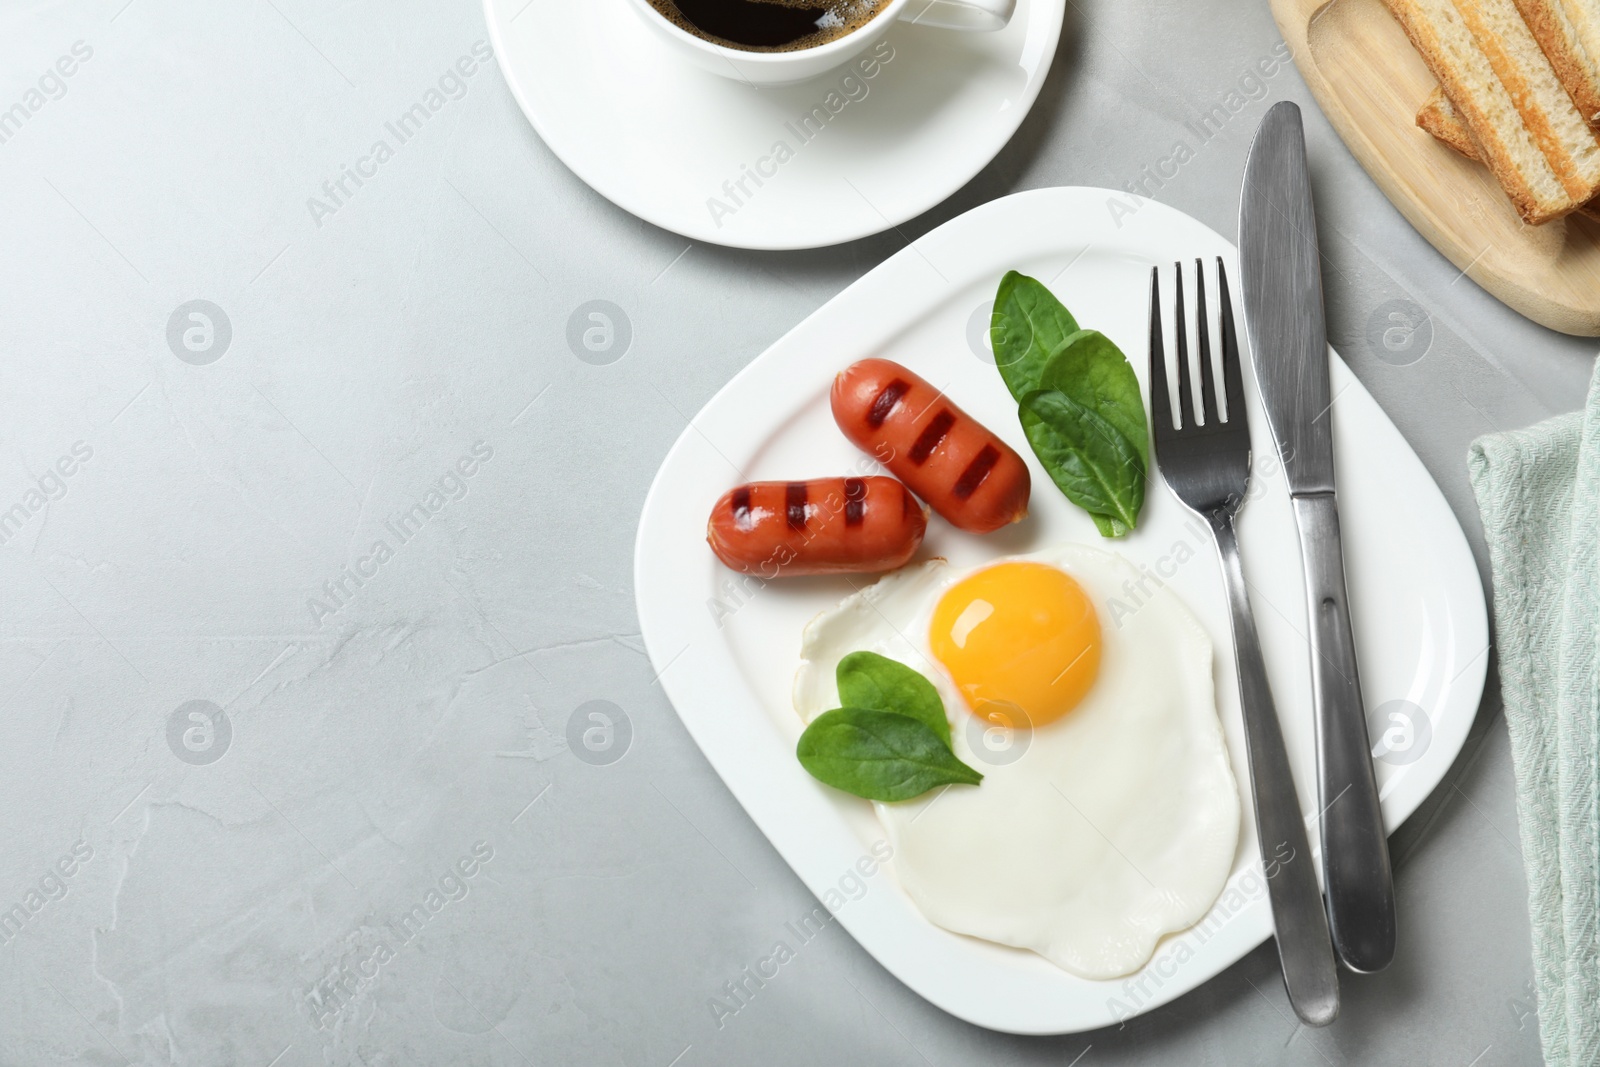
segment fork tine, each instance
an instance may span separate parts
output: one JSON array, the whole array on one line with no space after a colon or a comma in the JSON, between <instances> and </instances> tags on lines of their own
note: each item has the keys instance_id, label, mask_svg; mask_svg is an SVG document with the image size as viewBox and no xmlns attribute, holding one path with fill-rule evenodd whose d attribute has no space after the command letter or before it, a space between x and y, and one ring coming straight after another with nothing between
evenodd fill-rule
<instances>
[{"instance_id":1,"label":"fork tine","mask_svg":"<svg viewBox=\"0 0 1600 1067\"><path fill-rule=\"evenodd\" d=\"M1222 367L1228 418L1230 423L1244 412L1244 396L1239 351L1229 288L1224 263L1220 255L1217 259L1222 341Z\"/></svg>"},{"instance_id":2,"label":"fork tine","mask_svg":"<svg viewBox=\"0 0 1600 1067\"><path fill-rule=\"evenodd\" d=\"M1181 261L1175 264L1176 284L1175 326L1179 403L1179 426L1185 429L1193 427L1197 422L1193 404L1190 368L1188 354L1187 331Z\"/></svg>"},{"instance_id":3,"label":"fork tine","mask_svg":"<svg viewBox=\"0 0 1600 1067\"><path fill-rule=\"evenodd\" d=\"M1159 268L1153 266L1151 274L1150 307L1149 375L1151 397L1150 406L1154 432L1158 441L1170 434L1173 428L1172 412L1164 347L1159 281Z\"/></svg>"},{"instance_id":4,"label":"fork tine","mask_svg":"<svg viewBox=\"0 0 1600 1067\"><path fill-rule=\"evenodd\" d=\"M1209 329L1209 310L1207 304L1202 259L1196 258L1196 278L1197 354L1201 385L1201 412L1206 425L1213 426L1221 421L1220 410L1217 404Z\"/></svg>"}]
</instances>

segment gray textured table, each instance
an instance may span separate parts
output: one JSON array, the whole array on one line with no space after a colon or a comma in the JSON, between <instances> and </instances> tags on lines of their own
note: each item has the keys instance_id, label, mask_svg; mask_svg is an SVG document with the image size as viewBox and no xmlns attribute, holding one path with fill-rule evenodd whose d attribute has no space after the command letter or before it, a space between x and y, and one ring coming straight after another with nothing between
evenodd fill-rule
<instances>
[{"instance_id":1,"label":"gray textured table","mask_svg":"<svg viewBox=\"0 0 1600 1067\"><path fill-rule=\"evenodd\" d=\"M1268 944L1199 990L1120 1029L1047 1040L995 1035L947 1017L898 984L837 927L826 929L720 1027L708 1004L814 902L721 785L662 698L640 646L630 584L634 525L652 473L690 414L751 357L909 238L995 195L1055 184L1127 185L1280 40L1262 2L1072 0L1056 69L1016 139L971 185L899 233L823 251L758 255L696 245L625 215L573 178L532 133L493 66L320 227L306 204L394 108L488 35L471 1L92 0L7 4L0 25L0 120L0 194L3 198L0 621L0 1064L51 1064L924 1064L1501 1064L1538 1062L1526 914L1505 729L1493 691L1450 778L1394 840L1402 923L1398 960L1384 975L1346 981L1343 1019L1324 1032L1295 1025ZM1423 457L1483 554L1462 460L1470 438L1579 405L1596 345L1543 331L1488 298L1416 236L1350 158L1291 69L1274 78L1154 195L1232 234L1244 149L1270 99L1307 104L1334 343ZM631 345L609 366L580 361L565 341L571 313L596 298L615 302L631 324ZM1370 338L1395 299L1429 309L1425 341L1397 351ZM598 757L566 741L587 701L611 704L612 749Z\"/></svg>"}]
</instances>

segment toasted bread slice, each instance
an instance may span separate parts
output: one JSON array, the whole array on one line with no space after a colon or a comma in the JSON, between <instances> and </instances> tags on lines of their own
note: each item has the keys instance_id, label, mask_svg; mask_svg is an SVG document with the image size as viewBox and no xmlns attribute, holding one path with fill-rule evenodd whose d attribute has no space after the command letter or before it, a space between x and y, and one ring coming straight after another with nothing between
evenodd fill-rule
<instances>
[{"instance_id":1,"label":"toasted bread slice","mask_svg":"<svg viewBox=\"0 0 1600 1067\"><path fill-rule=\"evenodd\" d=\"M1481 162L1482 156L1461 118L1441 89L1435 88L1418 113L1416 120L1417 125L1445 145L1466 158Z\"/></svg>"},{"instance_id":2,"label":"toasted bread slice","mask_svg":"<svg viewBox=\"0 0 1600 1067\"><path fill-rule=\"evenodd\" d=\"M1417 125L1445 145L1469 159L1481 162L1481 154L1470 133L1451 103L1441 90L1436 87L1417 115ZM1576 209L1579 213L1600 222L1600 203L1592 201Z\"/></svg>"},{"instance_id":3,"label":"toasted bread slice","mask_svg":"<svg viewBox=\"0 0 1600 1067\"><path fill-rule=\"evenodd\" d=\"M1385 0L1436 77L1467 129L1483 160L1505 189L1524 220L1535 225L1568 214L1600 192L1600 139L1575 106L1512 0Z\"/></svg>"},{"instance_id":4,"label":"toasted bread slice","mask_svg":"<svg viewBox=\"0 0 1600 1067\"><path fill-rule=\"evenodd\" d=\"M1591 125L1600 125L1600 6L1592 0L1515 0L1527 24L1577 107Z\"/></svg>"}]
</instances>

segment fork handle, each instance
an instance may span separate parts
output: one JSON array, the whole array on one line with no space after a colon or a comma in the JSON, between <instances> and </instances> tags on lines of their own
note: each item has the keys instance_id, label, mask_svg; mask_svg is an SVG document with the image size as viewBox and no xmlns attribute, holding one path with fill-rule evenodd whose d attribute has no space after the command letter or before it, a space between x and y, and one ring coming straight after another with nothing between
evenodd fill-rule
<instances>
[{"instance_id":1,"label":"fork handle","mask_svg":"<svg viewBox=\"0 0 1600 1067\"><path fill-rule=\"evenodd\" d=\"M1266 673L1262 651L1248 596L1231 512L1225 510L1207 517L1215 537L1231 612L1231 622L1260 848L1286 989L1295 1012L1307 1025L1320 1026L1333 1022L1339 1011L1338 979L1323 901L1307 838L1305 822Z\"/></svg>"},{"instance_id":2,"label":"fork handle","mask_svg":"<svg viewBox=\"0 0 1600 1067\"><path fill-rule=\"evenodd\" d=\"M1381 971L1393 958L1396 934L1396 909L1391 867L1375 778L1348 606L1339 516L1333 492L1292 496L1303 552L1309 614L1314 713L1317 736L1321 836L1330 926L1335 949L1348 967L1359 972Z\"/></svg>"}]
</instances>

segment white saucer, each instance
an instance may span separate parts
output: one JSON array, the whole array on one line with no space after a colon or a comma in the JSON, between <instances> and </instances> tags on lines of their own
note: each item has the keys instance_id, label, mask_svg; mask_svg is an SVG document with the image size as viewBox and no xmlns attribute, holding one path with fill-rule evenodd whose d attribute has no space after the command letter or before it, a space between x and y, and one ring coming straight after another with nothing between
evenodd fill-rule
<instances>
[{"instance_id":1,"label":"white saucer","mask_svg":"<svg viewBox=\"0 0 1600 1067\"><path fill-rule=\"evenodd\" d=\"M1066 0L1019 0L1011 26L996 33L967 33L899 23L880 44L881 66L870 80L848 66L803 85L760 90L697 69L666 51L623 0L484 0L486 18L501 70L524 113L551 150L589 185L628 212L694 240L745 248L774 250L829 246L881 232L926 211L959 189L996 155L1020 125L1043 85L1060 36ZM828 117L804 129L800 120L815 108ZM791 155L780 164L773 151L781 141ZM758 166L771 176L748 177Z\"/></svg>"}]
</instances>

